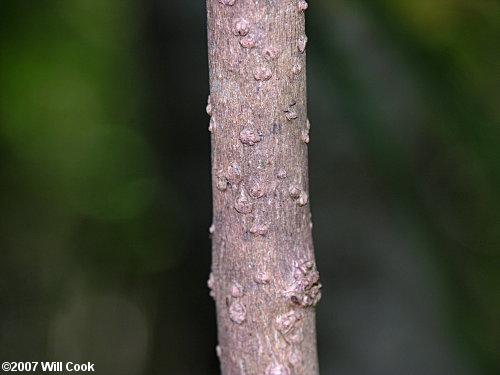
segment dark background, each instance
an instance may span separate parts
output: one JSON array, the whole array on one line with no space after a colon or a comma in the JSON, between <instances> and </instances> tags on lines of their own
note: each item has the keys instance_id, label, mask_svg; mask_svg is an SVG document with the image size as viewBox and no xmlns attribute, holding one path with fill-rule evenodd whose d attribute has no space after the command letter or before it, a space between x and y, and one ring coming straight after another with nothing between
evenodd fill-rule
<instances>
[{"instance_id":1,"label":"dark background","mask_svg":"<svg viewBox=\"0 0 500 375\"><path fill-rule=\"evenodd\" d=\"M211 220L210 143L205 107L208 93L205 5L201 0L22 0L0 2L0 361L93 361L98 374L218 374L214 307L206 286L210 263L208 230ZM499 183L499 2L492 0L311 0L307 13L309 117L311 121L310 178L315 243L324 292L317 310L321 374L348 375L486 375L500 372L498 364L500 316L498 271Z\"/></svg>"}]
</instances>

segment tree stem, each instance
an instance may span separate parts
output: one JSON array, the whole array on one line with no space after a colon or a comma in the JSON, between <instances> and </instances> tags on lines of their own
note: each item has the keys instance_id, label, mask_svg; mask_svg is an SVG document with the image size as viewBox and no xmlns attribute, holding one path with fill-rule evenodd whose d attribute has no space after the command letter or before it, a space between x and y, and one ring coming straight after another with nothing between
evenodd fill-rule
<instances>
[{"instance_id":1,"label":"tree stem","mask_svg":"<svg viewBox=\"0 0 500 375\"><path fill-rule=\"evenodd\" d=\"M212 263L209 285L216 303L219 344L217 348L223 375L293 375L318 375L315 323L315 306L321 296L319 278L314 258L308 192L307 144L309 140L309 124L306 104L306 43L304 13L308 3L297 0L207 0L210 94L207 112L211 115L210 126L212 147L213 225L210 230L213 238Z\"/></svg>"}]
</instances>

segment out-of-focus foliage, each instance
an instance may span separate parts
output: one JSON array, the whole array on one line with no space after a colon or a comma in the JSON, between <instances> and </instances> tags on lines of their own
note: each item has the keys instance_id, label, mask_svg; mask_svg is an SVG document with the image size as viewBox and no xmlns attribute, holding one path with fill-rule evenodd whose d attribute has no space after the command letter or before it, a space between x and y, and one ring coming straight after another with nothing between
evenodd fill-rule
<instances>
[{"instance_id":1,"label":"out-of-focus foliage","mask_svg":"<svg viewBox=\"0 0 500 375\"><path fill-rule=\"evenodd\" d=\"M179 238L176 219L167 215L168 206L176 206L175 199L167 199L170 191L169 182L162 179L144 128L145 120L145 82L135 50L139 38L138 27L141 21L135 14L135 4L130 1L75 0L69 1L1 2L2 40L0 93L1 99L1 243L2 307L0 353L2 360L95 360L100 373L115 374L143 372L152 328L147 295L154 293L154 284L144 281L172 267L179 255L175 246ZM147 289L147 294L138 293L138 289Z\"/></svg>"},{"instance_id":2,"label":"out-of-focus foliage","mask_svg":"<svg viewBox=\"0 0 500 375\"><path fill-rule=\"evenodd\" d=\"M132 0L0 1L1 39L0 73L0 361L92 361L100 374L217 374L214 308L204 285L209 268L210 168L209 142L204 111L208 91L204 3L199 1ZM310 148L311 192L318 262L325 288L318 312L320 359L323 374L493 374L497 372L499 309L499 172L499 45L500 5L494 0L311 0L307 16L308 39L309 113L313 126Z\"/></svg>"}]
</instances>

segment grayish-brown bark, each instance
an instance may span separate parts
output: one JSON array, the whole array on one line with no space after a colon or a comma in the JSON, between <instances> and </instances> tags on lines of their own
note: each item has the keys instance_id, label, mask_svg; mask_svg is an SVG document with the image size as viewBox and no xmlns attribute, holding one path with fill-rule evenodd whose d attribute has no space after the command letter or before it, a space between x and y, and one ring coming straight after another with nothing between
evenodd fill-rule
<instances>
[{"instance_id":1,"label":"grayish-brown bark","mask_svg":"<svg viewBox=\"0 0 500 375\"><path fill-rule=\"evenodd\" d=\"M207 0L210 79L210 94L207 112L211 115L210 126L212 146L213 224L210 230L213 238L212 269L208 283L216 303L219 344L217 348L223 375L318 375L315 324L315 306L320 297L319 277L314 259L308 193L307 144L309 140L309 126L306 107L305 53L307 38L305 34L304 13L308 3L297 0Z\"/></svg>"}]
</instances>

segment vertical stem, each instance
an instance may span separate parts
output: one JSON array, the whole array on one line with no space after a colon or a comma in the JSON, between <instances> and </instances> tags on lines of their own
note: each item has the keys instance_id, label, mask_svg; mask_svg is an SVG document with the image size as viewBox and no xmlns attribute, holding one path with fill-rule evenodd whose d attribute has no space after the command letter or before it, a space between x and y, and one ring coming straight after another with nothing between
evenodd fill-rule
<instances>
[{"instance_id":1,"label":"vertical stem","mask_svg":"<svg viewBox=\"0 0 500 375\"><path fill-rule=\"evenodd\" d=\"M210 83L211 96L206 111L211 115L210 126L212 147L213 225L210 229L213 238L212 269L208 283L216 303L219 345L217 350L221 363L222 374L309 375L318 374L315 325L315 306L320 297L320 285L313 252L308 192L307 145L310 138L306 104L306 43L304 15L308 3L298 0L207 0Z\"/></svg>"}]
</instances>

